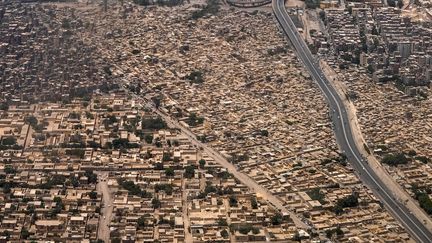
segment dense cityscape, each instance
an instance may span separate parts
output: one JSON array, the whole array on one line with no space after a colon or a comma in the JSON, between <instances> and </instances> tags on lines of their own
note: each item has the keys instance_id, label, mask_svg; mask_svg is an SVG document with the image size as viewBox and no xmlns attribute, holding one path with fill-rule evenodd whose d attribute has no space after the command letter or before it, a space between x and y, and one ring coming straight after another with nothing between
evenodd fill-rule
<instances>
[{"instance_id":1,"label":"dense cityscape","mask_svg":"<svg viewBox=\"0 0 432 243\"><path fill-rule=\"evenodd\" d=\"M0 8L0 242L326 242L432 242L432 136L432 101L429 91L432 79L432 5L431 1L261 0L211 0L59 1L1 0Z\"/></svg>"}]
</instances>

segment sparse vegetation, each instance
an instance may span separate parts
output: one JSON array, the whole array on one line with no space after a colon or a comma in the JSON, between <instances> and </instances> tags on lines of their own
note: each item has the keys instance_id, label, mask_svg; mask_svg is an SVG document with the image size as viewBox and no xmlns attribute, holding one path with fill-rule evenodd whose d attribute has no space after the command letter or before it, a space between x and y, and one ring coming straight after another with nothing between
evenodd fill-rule
<instances>
[{"instance_id":1,"label":"sparse vegetation","mask_svg":"<svg viewBox=\"0 0 432 243\"><path fill-rule=\"evenodd\" d=\"M220 4L219 0L207 0L206 2L206 6L203 8L199 10L194 11L192 14L192 19L198 19L203 17L207 15L214 15L218 13L220 8Z\"/></svg>"},{"instance_id":2,"label":"sparse vegetation","mask_svg":"<svg viewBox=\"0 0 432 243\"><path fill-rule=\"evenodd\" d=\"M307 8L314 9L319 7L320 5L320 0L305 0L306 9Z\"/></svg>"},{"instance_id":3,"label":"sparse vegetation","mask_svg":"<svg viewBox=\"0 0 432 243\"><path fill-rule=\"evenodd\" d=\"M201 71L194 71L192 72L188 75L185 77L192 83L194 83L199 84L204 82L203 72Z\"/></svg>"},{"instance_id":4,"label":"sparse vegetation","mask_svg":"<svg viewBox=\"0 0 432 243\"><path fill-rule=\"evenodd\" d=\"M329 229L325 231L327 238L331 239L334 236L338 237L336 238L343 237L344 234L340 227L339 226L333 229Z\"/></svg>"},{"instance_id":5,"label":"sparse vegetation","mask_svg":"<svg viewBox=\"0 0 432 243\"><path fill-rule=\"evenodd\" d=\"M325 197L324 193L322 193L320 188L314 188L306 192L312 200L318 200L321 204L325 204L326 203L324 199L325 199Z\"/></svg>"}]
</instances>

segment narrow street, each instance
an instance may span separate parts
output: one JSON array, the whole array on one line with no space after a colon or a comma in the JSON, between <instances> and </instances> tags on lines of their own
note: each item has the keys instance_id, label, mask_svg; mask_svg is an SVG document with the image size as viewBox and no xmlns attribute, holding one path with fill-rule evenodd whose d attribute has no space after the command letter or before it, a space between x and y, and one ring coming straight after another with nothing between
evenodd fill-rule
<instances>
[{"instance_id":1,"label":"narrow street","mask_svg":"<svg viewBox=\"0 0 432 243\"><path fill-rule=\"evenodd\" d=\"M237 170L238 169L217 151L210 146L197 140L196 136L187 128L182 126L179 122L173 119L169 116L157 109L150 103L143 98L137 95L134 95L134 98L142 102L147 108L151 109L158 115L171 127L180 129L181 132L188 137L192 144L201 149L215 160L215 162L227 169L229 173L230 173L242 183L248 187L260 197L261 197L283 213L287 213L293 221L296 227L304 229L308 228L307 224L300 219L295 213L287 208L281 200L265 188L257 183L257 182L245 174Z\"/></svg>"},{"instance_id":2,"label":"narrow street","mask_svg":"<svg viewBox=\"0 0 432 243\"><path fill-rule=\"evenodd\" d=\"M112 195L109 190L107 182L108 172L95 172L98 176L98 183L96 189L98 193L102 194L102 201L101 216L99 221L98 234L98 238L102 240L106 243L108 243L110 238L110 233L109 224L111 220L112 216L113 208L113 199Z\"/></svg>"},{"instance_id":3,"label":"narrow street","mask_svg":"<svg viewBox=\"0 0 432 243\"><path fill-rule=\"evenodd\" d=\"M187 198L188 192L186 188L186 184L185 180L183 180L182 185L182 211L184 227L185 238L185 242L192 242L193 240L192 235L190 231L190 220L188 212L188 202Z\"/></svg>"}]
</instances>

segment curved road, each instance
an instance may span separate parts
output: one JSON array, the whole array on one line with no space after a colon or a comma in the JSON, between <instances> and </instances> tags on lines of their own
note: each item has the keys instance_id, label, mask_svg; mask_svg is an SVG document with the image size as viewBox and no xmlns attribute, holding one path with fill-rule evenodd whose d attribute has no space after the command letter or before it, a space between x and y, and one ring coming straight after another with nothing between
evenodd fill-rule
<instances>
[{"instance_id":1,"label":"curved road","mask_svg":"<svg viewBox=\"0 0 432 243\"><path fill-rule=\"evenodd\" d=\"M405 228L417 242L432 242L432 234L401 202L397 201L392 193L376 174L361 153L354 140L346 110L341 99L336 91L330 84L321 70L317 62L313 57L310 51L291 20L285 8L284 0L273 0L272 5L275 16L284 32L289 38L296 51L299 58L303 63L324 94L329 105L334 130L338 144L348 158L355 170L358 171L360 179L380 198L386 207L391 213Z\"/></svg>"}]
</instances>

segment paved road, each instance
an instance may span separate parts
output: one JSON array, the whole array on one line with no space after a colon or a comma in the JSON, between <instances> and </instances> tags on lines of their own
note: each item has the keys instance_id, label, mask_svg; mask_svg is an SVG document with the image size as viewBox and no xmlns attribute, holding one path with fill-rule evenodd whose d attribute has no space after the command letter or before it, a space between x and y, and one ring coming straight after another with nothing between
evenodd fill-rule
<instances>
[{"instance_id":1,"label":"paved road","mask_svg":"<svg viewBox=\"0 0 432 243\"><path fill-rule=\"evenodd\" d=\"M381 199L386 207L396 219L398 219L416 241L425 243L432 242L432 233L401 203L396 200L394 195L380 179L369 165L367 161L362 155L357 147L353 137L347 113L342 101L336 91L325 77L318 64L314 58L294 25L287 12L284 5L284 0L273 0L272 5L275 16L283 30L290 40L296 51L298 56L319 86L328 101L330 108L330 113L333 122L333 126L338 144L347 156L353 167L358 171L360 179Z\"/></svg>"},{"instance_id":2,"label":"paved road","mask_svg":"<svg viewBox=\"0 0 432 243\"><path fill-rule=\"evenodd\" d=\"M258 194L283 213L287 213L293 221L297 228L306 229L310 227L304 222L294 213L288 209L280 199L275 196L269 191L260 185L254 180L245 174L237 170L235 166L231 163L227 161L225 157L223 156L217 151L211 147L206 144L199 141L190 129L183 126L176 120L171 118L171 117L153 106L153 102L151 102L148 98L146 99L137 95L133 95L135 99L139 101L158 115L166 122L168 126L179 129L182 133L188 137L192 144L198 148L200 148L215 160L215 162L219 164L225 168L236 178L241 182L248 187L253 191Z\"/></svg>"},{"instance_id":3,"label":"paved road","mask_svg":"<svg viewBox=\"0 0 432 243\"><path fill-rule=\"evenodd\" d=\"M109 242L110 236L109 224L111 220L112 216L113 208L113 199L108 187L106 179L108 176L108 172L97 172L99 181L97 185L96 186L97 191L102 194L102 199L103 207L101 210L101 214L102 214L100 218L98 230L98 238L102 240L104 240L104 242Z\"/></svg>"},{"instance_id":4,"label":"paved road","mask_svg":"<svg viewBox=\"0 0 432 243\"><path fill-rule=\"evenodd\" d=\"M185 242L193 242L193 238L190 229L191 224L188 209L188 189L186 189L186 182L187 181L183 180L182 185L182 208L183 218L184 228L185 238Z\"/></svg>"}]
</instances>

